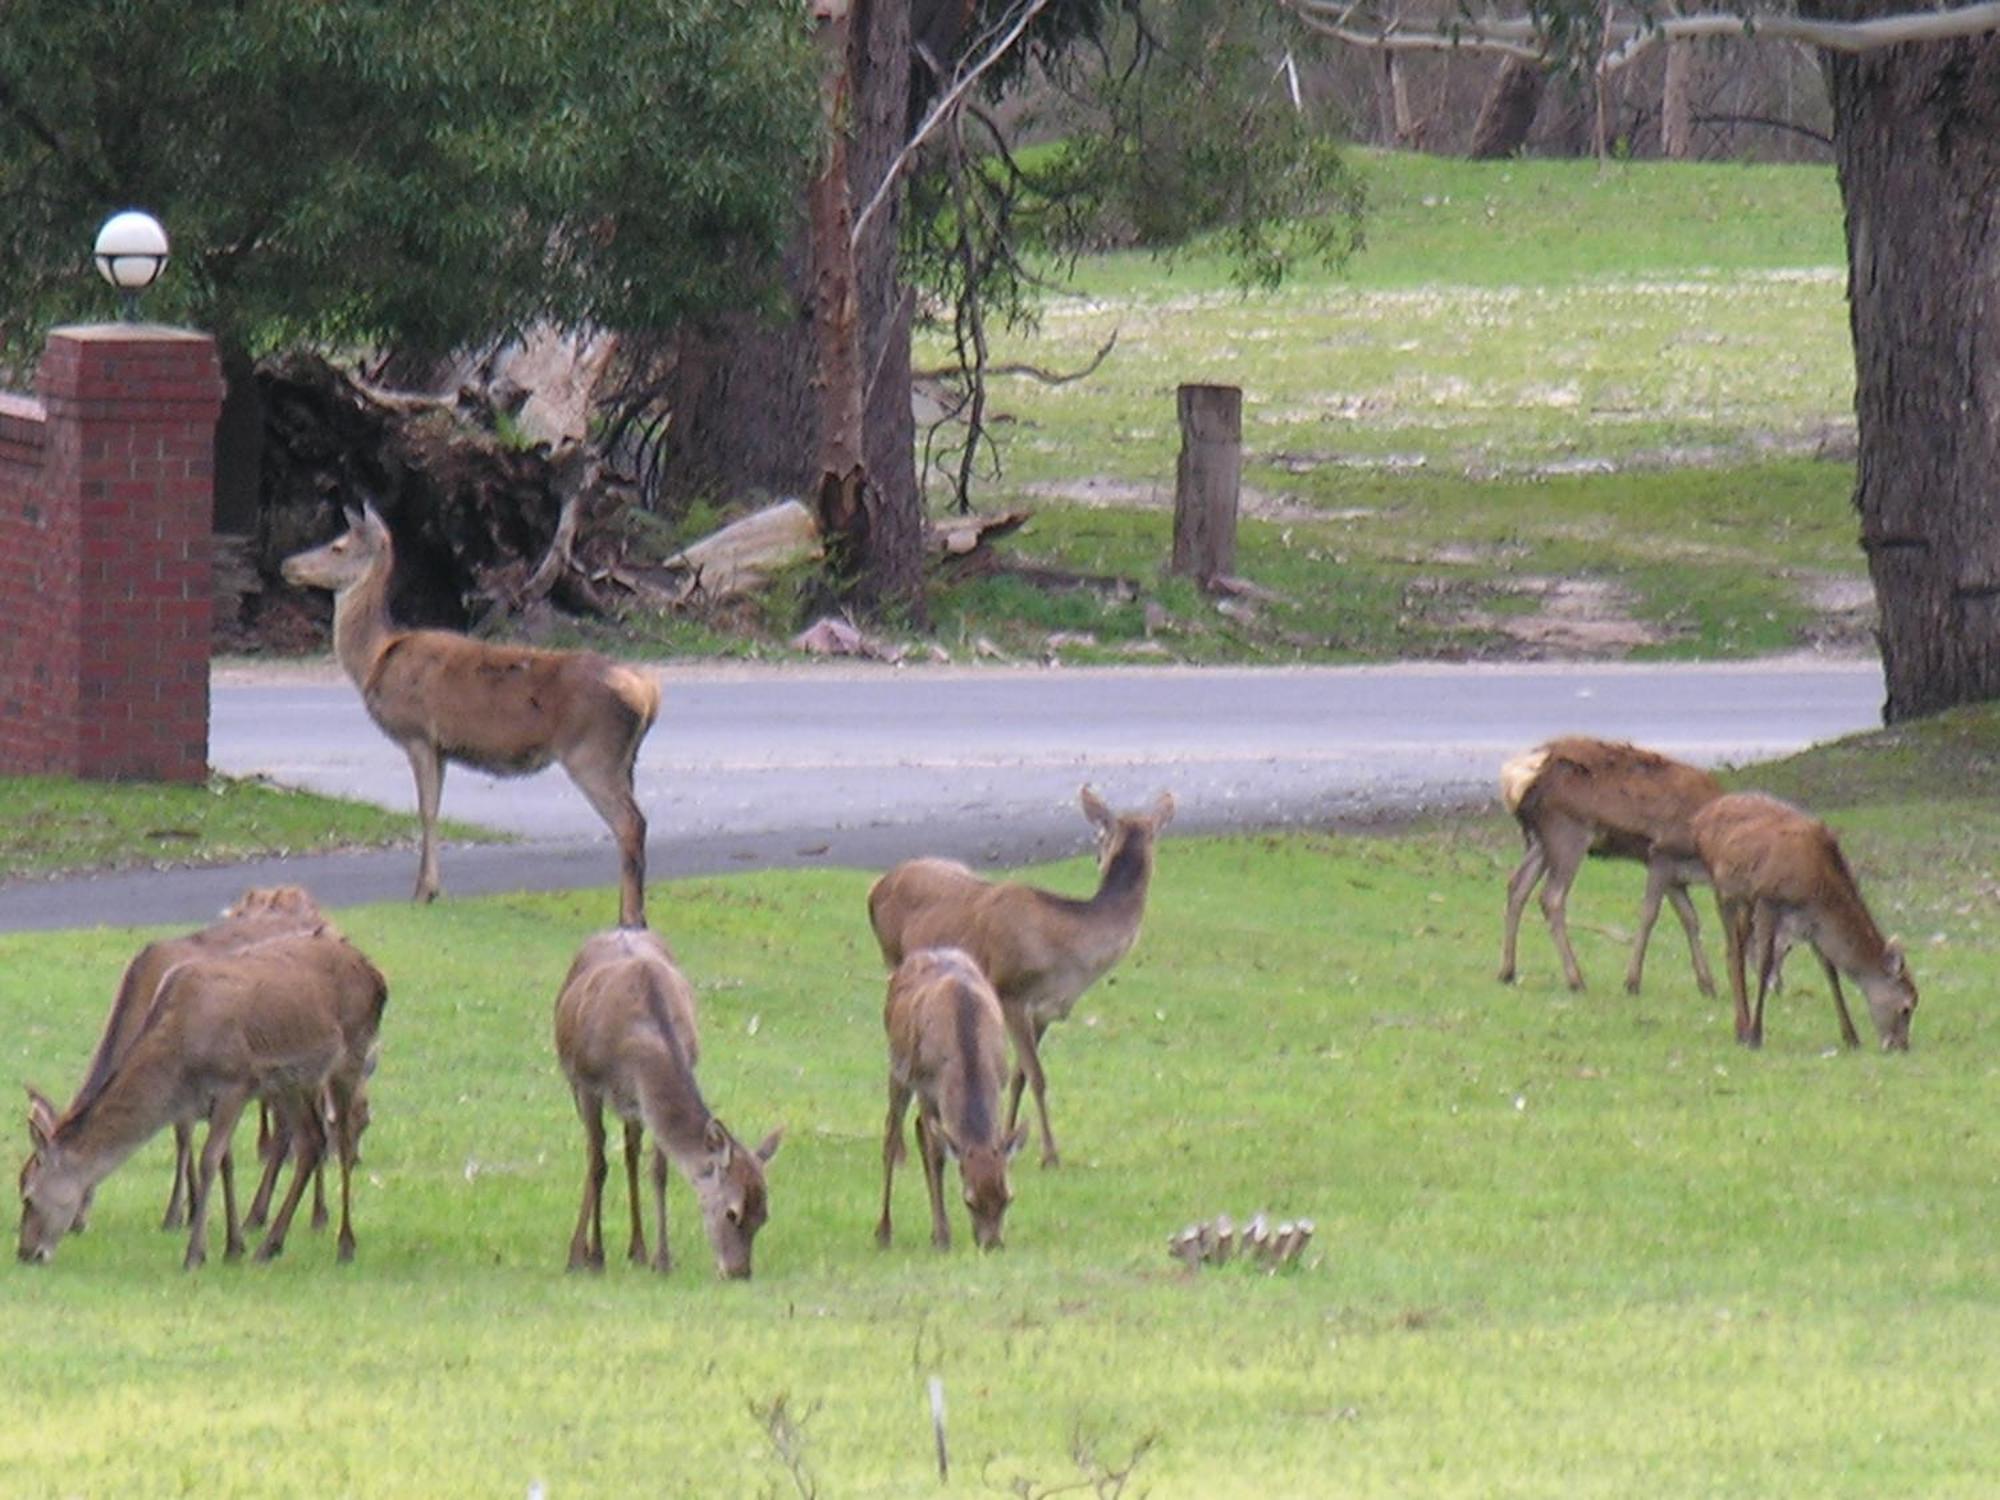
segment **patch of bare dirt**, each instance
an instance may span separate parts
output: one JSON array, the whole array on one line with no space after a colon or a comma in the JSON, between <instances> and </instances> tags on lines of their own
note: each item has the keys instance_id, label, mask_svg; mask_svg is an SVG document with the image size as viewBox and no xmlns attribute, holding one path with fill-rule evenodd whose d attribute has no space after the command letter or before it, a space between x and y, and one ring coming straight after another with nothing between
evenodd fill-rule
<instances>
[{"instance_id":1,"label":"patch of bare dirt","mask_svg":"<svg viewBox=\"0 0 2000 1500\"><path fill-rule=\"evenodd\" d=\"M1031 497L1098 509L1171 510L1174 500L1172 485L1116 480L1099 476L1067 481L1022 485L1022 493ZM1240 493L1240 514L1263 520L1304 521L1328 519L1329 512L1287 495L1276 495L1244 485Z\"/></svg>"},{"instance_id":2,"label":"patch of bare dirt","mask_svg":"<svg viewBox=\"0 0 2000 1500\"><path fill-rule=\"evenodd\" d=\"M1538 595L1538 607L1530 614L1506 614L1476 609L1464 611L1453 622L1460 627L1494 633L1516 644L1523 659L1578 656L1617 657L1643 646L1663 644L1669 634L1632 617L1630 594L1615 585L1595 580L1556 578L1523 578L1515 581L1520 591Z\"/></svg>"}]
</instances>

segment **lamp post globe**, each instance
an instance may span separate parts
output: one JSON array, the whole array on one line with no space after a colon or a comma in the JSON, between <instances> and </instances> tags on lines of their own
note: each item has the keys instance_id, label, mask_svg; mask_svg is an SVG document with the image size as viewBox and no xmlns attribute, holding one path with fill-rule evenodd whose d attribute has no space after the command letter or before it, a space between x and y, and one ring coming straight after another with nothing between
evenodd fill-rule
<instances>
[{"instance_id":1,"label":"lamp post globe","mask_svg":"<svg viewBox=\"0 0 2000 1500\"><path fill-rule=\"evenodd\" d=\"M111 216L99 230L94 247L94 259L101 276L120 293L124 321L137 321L137 295L156 281L170 256L167 235L158 220L143 211L129 210Z\"/></svg>"}]
</instances>

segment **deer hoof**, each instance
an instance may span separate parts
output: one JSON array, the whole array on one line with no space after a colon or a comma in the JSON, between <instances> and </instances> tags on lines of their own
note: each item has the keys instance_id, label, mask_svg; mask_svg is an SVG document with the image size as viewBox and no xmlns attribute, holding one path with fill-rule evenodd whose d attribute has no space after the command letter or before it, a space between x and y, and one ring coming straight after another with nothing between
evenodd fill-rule
<instances>
[{"instance_id":1,"label":"deer hoof","mask_svg":"<svg viewBox=\"0 0 2000 1500\"><path fill-rule=\"evenodd\" d=\"M275 1241L268 1238L260 1244L255 1254L255 1260L259 1263L267 1263L277 1258L283 1253L284 1245L282 1241Z\"/></svg>"},{"instance_id":2,"label":"deer hoof","mask_svg":"<svg viewBox=\"0 0 2000 1500\"><path fill-rule=\"evenodd\" d=\"M337 1262L343 1264L351 1263L355 1256L356 1244L351 1234L341 1236L337 1251Z\"/></svg>"},{"instance_id":3,"label":"deer hoof","mask_svg":"<svg viewBox=\"0 0 2000 1500\"><path fill-rule=\"evenodd\" d=\"M650 1267L656 1274L666 1275L672 1272L673 1265L670 1255L662 1251L654 1256Z\"/></svg>"}]
</instances>

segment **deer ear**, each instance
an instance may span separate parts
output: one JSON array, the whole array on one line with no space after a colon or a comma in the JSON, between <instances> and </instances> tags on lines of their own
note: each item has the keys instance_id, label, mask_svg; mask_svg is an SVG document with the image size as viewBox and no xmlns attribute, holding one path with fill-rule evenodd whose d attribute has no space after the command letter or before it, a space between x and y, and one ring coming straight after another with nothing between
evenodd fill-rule
<instances>
[{"instance_id":1,"label":"deer ear","mask_svg":"<svg viewBox=\"0 0 2000 1500\"><path fill-rule=\"evenodd\" d=\"M1901 979L1907 975L1906 959L1900 941L1892 939L1886 944L1884 963L1884 970L1887 976L1893 979Z\"/></svg>"},{"instance_id":2,"label":"deer ear","mask_svg":"<svg viewBox=\"0 0 2000 1500\"><path fill-rule=\"evenodd\" d=\"M952 1134L940 1125L934 1132L935 1137L942 1146L945 1153L954 1163L962 1158L959 1146Z\"/></svg>"},{"instance_id":3,"label":"deer ear","mask_svg":"<svg viewBox=\"0 0 2000 1500\"><path fill-rule=\"evenodd\" d=\"M769 1133L755 1149L754 1154L760 1162L768 1164L778 1151L784 1134L784 1127L780 1126Z\"/></svg>"},{"instance_id":4,"label":"deer ear","mask_svg":"<svg viewBox=\"0 0 2000 1500\"><path fill-rule=\"evenodd\" d=\"M343 506L343 518L350 531L359 531L363 529L366 519L362 509L350 504Z\"/></svg>"},{"instance_id":5,"label":"deer ear","mask_svg":"<svg viewBox=\"0 0 2000 1500\"><path fill-rule=\"evenodd\" d=\"M1016 1156L1027 1140L1028 1125L1024 1122L1017 1126L1002 1142L1002 1152L1005 1159L1010 1160Z\"/></svg>"},{"instance_id":6,"label":"deer ear","mask_svg":"<svg viewBox=\"0 0 2000 1500\"><path fill-rule=\"evenodd\" d=\"M704 1129L703 1142L705 1149L711 1152L724 1152L730 1144L729 1134L719 1119L711 1115Z\"/></svg>"},{"instance_id":7,"label":"deer ear","mask_svg":"<svg viewBox=\"0 0 2000 1500\"><path fill-rule=\"evenodd\" d=\"M1163 791L1155 801L1150 816L1156 831L1171 821L1175 811L1175 800L1171 791Z\"/></svg>"},{"instance_id":8,"label":"deer ear","mask_svg":"<svg viewBox=\"0 0 2000 1500\"><path fill-rule=\"evenodd\" d=\"M52 1102L33 1085L25 1085L29 1103L27 1122L32 1145L37 1153L45 1151L52 1142L57 1123L57 1112Z\"/></svg>"},{"instance_id":9,"label":"deer ear","mask_svg":"<svg viewBox=\"0 0 2000 1500\"><path fill-rule=\"evenodd\" d=\"M1101 829L1109 829L1115 822L1115 816L1110 808L1089 785L1081 786L1079 799L1082 810L1089 821Z\"/></svg>"}]
</instances>

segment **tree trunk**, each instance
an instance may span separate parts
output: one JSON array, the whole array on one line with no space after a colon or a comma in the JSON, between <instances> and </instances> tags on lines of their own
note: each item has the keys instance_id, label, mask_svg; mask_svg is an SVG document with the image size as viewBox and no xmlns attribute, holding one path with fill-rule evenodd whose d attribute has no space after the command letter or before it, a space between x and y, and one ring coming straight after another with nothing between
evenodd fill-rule
<instances>
[{"instance_id":1,"label":"tree trunk","mask_svg":"<svg viewBox=\"0 0 2000 1500\"><path fill-rule=\"evenodd\" d=\"M1383 144L1402 149L1411 145L1415 132L1411 113L1406 76L1395 50L1384 50L1380 55L1376 89Z\"/></svg>"},{"instance_id":2,"label":"tree trunk","mask_svg":"<svg viewBox=\"0 0 2000 1500\"><path fill-rule=\"evenodd\" d=\"M725 320L683 338L670 395L673 413L672 492L736 497L747 491L815 500L820 476L819 342L814 329L808 215L802 211L784 271L788 313L776 323L745 317ZM924 519L916 478L910 390L910 299L898 273L897 242L900 212L893 203L873 220L855 252L863 410L861 453L872 506L850 597L859 609L921 608ZM909 0L856 0L851 20L848 161L850 203L869 195L905 138L909 76Z\"/></svg>"},{"instance_id":3,"label":"tree trunk","mask_svg":"<svg viewBox=\"0 0 2000 1500\"><path fill-rule=\"evenodd\" d=\"M1661 156L1669 160L1686 160L1692 155L1692 99L1697 43L1686 39L1667 41L1662 94L1661 133Z\"/></svg>"},{"instance_id":4,"label":"tree trunk","mask_svg":"<svg viewBox=\"0 0 2000 1500\"><path fill-rule=\"evenodd\" d=\"M1855 56L1830 55L1826 61L1850 263L1850 318L1856 354L1859 469L1855 501L1877 596L1890 723L2000 695L2000 505L1994 500L2000 467L2000 35L1900 47ZM1814 13L1843 19L1886 13L1886 6L1814 6Z\"/></svg>"},{"instance_id":5,"label":"tree trunk","mask_svg":"<svg viewBox=\"0 0 2000 1500\"><path fill-rule=\"evenodd\" d=\"M1467 156L1474 160L1496 160L1514 156L1522 150L1541 103L1547 81L1547 73L1541 66L1511 57L1500 68L1482 104L1473 131Z\"/></svg>"},{"instance_id":6,"label":"tree trunk","mask_svg":"<svg viewBox=\"0 0 2000 1500\"><path fill-rule=\"evenodd\" d=\"M1238 387L1183 384L1178 390L1178 413L1181 438L1172 539L1171 571L1206 584L1233 572L1240 487L1242 432L1242 392Z\"/></svg>"}]
</instances>

